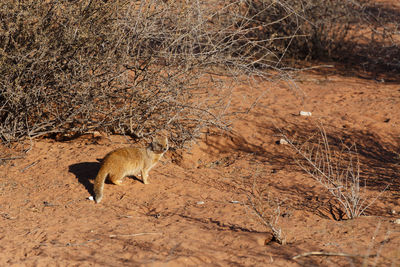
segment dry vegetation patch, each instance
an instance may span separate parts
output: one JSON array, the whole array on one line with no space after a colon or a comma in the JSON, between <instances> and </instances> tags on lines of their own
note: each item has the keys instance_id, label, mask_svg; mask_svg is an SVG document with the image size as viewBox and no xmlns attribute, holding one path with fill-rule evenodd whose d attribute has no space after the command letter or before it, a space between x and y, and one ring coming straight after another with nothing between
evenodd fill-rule
<instances>
[{"instance_id":1,"label":"dry vegetation patch","mask_svg":"<svg viewBox=\"0 0 400 267\"><path fill-rule=\"evenodd\" d=\"M17 4L13 1L3 1L0 7L2 22L0 29L0 97L2 104L0 110L0 137L4 143L28 137L48 136L69 138L88 132L99 131L142 137L164 129L174 132L172 140L179 146L199 135L200 129L208 126L227 127L223 117L229 102L229 85L222 80L220 75L237 78L244 73L248 81L257 76L269 79L290 79L287 66L298 60L336 60L369 71L398 71L398 12L366 1L321 1L301 0L289 2L283 1L190 1L120 1L22 1Z\"/></svg>"}]
</instances>

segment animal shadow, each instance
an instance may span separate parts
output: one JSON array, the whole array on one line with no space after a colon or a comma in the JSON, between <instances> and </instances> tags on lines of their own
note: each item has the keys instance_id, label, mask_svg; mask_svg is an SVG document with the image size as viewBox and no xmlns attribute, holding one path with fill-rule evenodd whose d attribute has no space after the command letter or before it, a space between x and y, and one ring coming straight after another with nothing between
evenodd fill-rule
<instances>
[{"instance_id":1,"label":"animal shadow","mask_svg":"<svg viewBox=\"0 0 400 267\"><path fill-rule=\"evenodd\" d=\"M86 190L92 195L94 194L93 185L93 183L89 180L94 180L100 168L100 162L83 162L79 163L73 164L69 166L69 172L73 173L77 178L80 183L85 186Z\"/></svg>"}]
</instances>

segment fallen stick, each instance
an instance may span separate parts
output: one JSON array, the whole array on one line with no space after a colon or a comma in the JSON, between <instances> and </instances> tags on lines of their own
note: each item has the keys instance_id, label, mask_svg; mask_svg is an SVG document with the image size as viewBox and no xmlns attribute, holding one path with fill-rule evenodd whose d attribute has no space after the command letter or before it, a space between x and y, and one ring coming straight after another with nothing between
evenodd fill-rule
<instances>
[{"instance_id":1,"label":"fallen stick","mask_svg":"<svg viewBox=\"0 0 400 267\"><path fill-rule=\"evenodd\" d=\"M28 169L36 165L40 160L38 160L30 164L24 168L19 171L23 172Z\"/></svg>"},{"instance_id":2,"label":"fallen stick","mask_svg":"<svg viewBox=\"0 0 400 267\"><path fill-rule=\"evenodd\" d=\"M14 156L16 157L12 157L0 158L0 161L3 161L12 160L24 158L23 156Z\"/></svg>"},{"instance_id":3,"label":"fallen stick","mask_svg":"<svg viewBox=\"0 0 400 267\"><path fill-rule=\"evenodd\" d=\"M323 252L316 251L312 252L308 252L297 255L291 258L293 259L297 259L301 257L314 256L335 256L352 257L360 257L364 258L369 257L373 257L376 255L363 255L351 254L336 252Z\"/></svg>"},{"instance_id":4,"label":"fallen stick","mask_svg":"<svg viewBox=\"0 0 400 267\"><path fill-rule=\"evenodd\" d=\"M93 242L98 240L100 239L91 239L93 240L89 240L81 243L76 244L78 243L68 243L64 246L84 246L88 243Z\"/></svg>"},{"instance_id":5,"label":"fallen stick","mask_svg":"<svg viewBox=\"0 0 400 267\"><path fill-rule=\"evenodd\" d=\"M135 234L127 234L113 235L109 235L110 238L114 238L119 236L126 237L131 237L145 235L150 235L163 234L161 233L137 233Z\"/></svg>"}]
</instances>

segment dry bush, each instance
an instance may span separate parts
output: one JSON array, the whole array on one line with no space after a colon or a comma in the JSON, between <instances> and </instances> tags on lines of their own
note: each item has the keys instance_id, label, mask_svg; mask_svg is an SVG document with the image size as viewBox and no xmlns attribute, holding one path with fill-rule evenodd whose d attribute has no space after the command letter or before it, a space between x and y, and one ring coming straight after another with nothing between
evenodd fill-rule
<instances>
[{"instance_id":1,"label":"dry bush","mask_svg":"<svg viewBox=\"0 0 400 267\"><path fill-rule=\"evenodd\" d=\"M316 60L331 60L339 62L361 71L379 73L393 72L398 73L400 70L400 34L399 30L400 12L378 4L374 1L367 0L349 1L341 1L333 0L327 1L316 0L307 2L314 2L315 7L309 9L307 13L307 17L310 22L310 36L307 40L306 45L307 49L300 55Z\"/></svg>"},{"instance_id":2,"label":"dry bush","mask_svg":"<svg viewBox=\"0 0 400 267\"><path fill-rule=\"evenodd\" d=\"M176 144L182 144L198 133L200 127L208 125L222 126L218 113L222 96L210 102L206 88L207 78L202 85L198 80L203 56L196 51L199 47L195 30L198 22L186 16L178 16L180 11L159 1L146 1L136 2L122 1L22 1L17 4L13 1L5 1L0 6L0 15L2 19L0 42L1 62L0 66L1 80L0 96L2 104L0 111L1 135L2 141L14 141L26 136L33 137L52 134L79 134L95 130L105 130L115 133L141 136L164 129L174 131Z\"/></svg>"},{"instance_id":3,"label":"dry bush","mask_svg":"<svg viewBox=\"0 0 400 267\"><path fill-rule=\"evenodd\" d=\"M125 1L22 1L17 4L13 0L1 3L0 15L2 19L0 42L1 64L1 87L0 96L2 105L0 110L1 134L2 141L13 141L25 136L33 137L59 133L79 134L94 130L106 130L116 133L140 136L165 128L174 131L176 143L181 144L196 134L201 126L214 124L221 125L218 116L213 113L218 109L222 96L210 102L204 85L199 82L199 74L206 56L200 52L201 44L196 29L203 26L191 17L197 11L192 8L190 16L182 10L165 4L161 1L143 1L139 2Z\"/></svg>"},{"instance_id":4,"label":"dry bush","mask_svg":"<svg viewBox=\"0 0 400 267\"><path fill-rule=\"evenodd\" d=\"M320 125L319 132L316 136L310 137L306 142L296 142L285 136L283 136L297 156L295 159L298 165L312 178L328 190L340 204L341 209L348 219L352 219L361 216L364 212L377 198L367 201L365 193L366 188L362 186L363 183L360 176L360 164L356 147L354 146L348 146L342 143L339 150L335 150L329 143L327 135L324 128Z\"/></svg>"},{"instance_id":5,"label":"dry bush","mask_svg":"<svg viewBox=\"0 0 400 267\"><path fill-rule=\"evenodd\" d=\"M350 26L340 30L341 25L350 25L350 21L356 16L349 1L342 5L340 1L299 0L287 2L282 0L178 1L145 0L137 1L122 0L112 1L90 0L61 1L29 0L19 1L5 0L0 3L0 138L5 143L20 140L27 137L50 136L72 137L80 134L99 130L141 138L162 130L170 131L172 140L179 148L200 134L202 128L209 126L227 128L223 117L229 103L229 89L222 76L229 76L239 80L243 77L251 81L259 77L266 79L289 79L283 63L286 56L294 58L324 50L333 51L341 43L336 41L347 39L347 33Z\"/></svg>"},{"instance_id":6,"label":"dry bush","mask_svg":"<svg viewBox=\"0 0 400 267\"><path fill-rule=\"evenodd\" d=\"M247 195L248 202L247 206L258 219L267 229L271 231L273 236L273 240L280 244L285 245L287 241L285 234L279 224L279 219L281 216L281 200L275 197L270 194L268 186L262 183L257 183L257 171L255 173L251 193Z\"/></svg>"},{"instance_id":7,"label":"dry bush","mask_svg":"<svg viewBox=\"0 0 400 267\"><path fill-rule=\"evenodd\" d=\"M153 0L131 1L126 0L110 1L91 0L69 1L40 1L26 0L18 2L7 0L0 3L0 17L2 22L0 26L0 137L4 143L17 141L27 137L50 136L73 137L80 134L99 130L136 137L144 137L162 130L168 130L174 143L180 147L200 134L202 128L209 126L226 127L223 116L229 102L229 91L220 75L229 75L236 79L244 76L250 80L255 77L274 78L285 78L286 73L278 67L280 60L269 47L275 36L258 36L256 41L252 36L254 30L250 22L242 13L248 13L249 7L241 1L185 1L169 1ZM271 74L261 71L266 68L278 70ZM279 14L271 21L271 26L279 22Z\"/></svg>"},{"instance_id":8,"label":"dry bush","mask_svg":"<svg viewBox=\"0 0 400 267\"><path fill-rule=\"evenodd\" d=\"M297 60L326 61L337 61L364 71L385 72L400 72L400 33L399 28L400 12L380 5L370 0L354 0L350 1L334 0L296 0L292 1L278 0L247 0L242 2L242 20L239 26L247 28L246 38L252 40L253 48L252 54L258 55L259 60L281 70L285 67L282 62L294 66L300 66Z\"/></svg>"}]
</instances>

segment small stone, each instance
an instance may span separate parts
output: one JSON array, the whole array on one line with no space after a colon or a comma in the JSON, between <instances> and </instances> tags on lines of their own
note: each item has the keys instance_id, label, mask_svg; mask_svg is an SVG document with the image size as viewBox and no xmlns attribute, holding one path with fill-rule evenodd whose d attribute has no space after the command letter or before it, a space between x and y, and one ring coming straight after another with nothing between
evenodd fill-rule
<instances>
[{"instance_id":1,"label":"small stone","mask_svg":"<svg viewBox=\"0 0 400 267\"><path fill-rule=\"evenodd\" d=\"M396 219L394 222L395 224L399 224L400 226L400 219Z\"/></svg>"},{"instance_id":2,"label":"small stone","mask_svg":"<svg viewBox=\"0 0 400 267\"><path fill-rule=\"evenodd\" d=\"M101 138L102 136L102 135L99 131L95 131L91 134L93 134L93 138Z\"/></svg>"},{"instance_id":3,"label":"small stone","mask_svg":"<svg viewBox=\"0 0 400 267\"><path fill-rule=\"evenodd\" d=\"M204 205L205 204L204 201L199 201L195 204L200 205Z\"/></svg>"},{"instance_id":4,"label":"small stone","mask_svg":"<svg viewBox=\"0 0 400 267\"><path fill-rule=\"evenodd\" d=\"M396 210L392 210L392 214L396 214Z\"/></svg>"},{"instance_id":5,"label":"small stone","mask_svg":"<svg viewBox=\"0 0 400 267\"><path fill-rule=\"evenodd\" d=\"M288 141L286 139L282 138L279 140L279 144L284 145L288 144Z\"/></svg>"},{"instance_id":6,"label":"small stone","mask_svg":"<svg viewBox=\"0 0 400 267\"><path fill-rule=\"evenodd\" d=\"M301 111L300 112L300 116L310 116L313 114L311 112Z\"/></svg>"},{"instance_id":7,"label":"small stone","mask_svg":"<svg viewBox=\"0 0 400 267\"><path fill-rule=\"evenodd\" d=\"M94 200L93 196L89 196L88 199L92 201L94 201Z\"/></svg>"}]
</instances>

